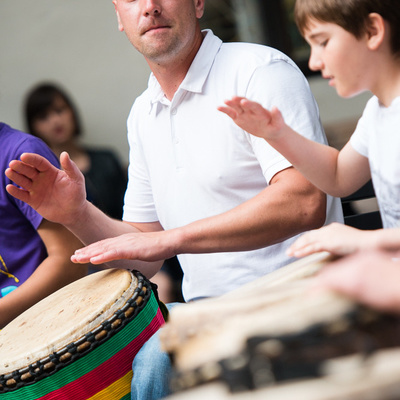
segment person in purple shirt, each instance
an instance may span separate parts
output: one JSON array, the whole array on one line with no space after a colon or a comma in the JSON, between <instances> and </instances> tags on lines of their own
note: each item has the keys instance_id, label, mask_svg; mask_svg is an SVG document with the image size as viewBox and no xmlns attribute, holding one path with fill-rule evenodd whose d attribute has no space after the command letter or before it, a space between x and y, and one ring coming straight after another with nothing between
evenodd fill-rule
<instances>
[{"instance_id":1,"label":"person in purple shirt","mask_svg":"<svg viewBox=\"0 0 400 400\"><path fill-rule=\"evenodd\" d=\"M45 220L42 216L25 203L8 194L5 188L11 181L3 174L11 160L18 159L23 152L31 152L39 154L46 158L54 165L58 167L59 163L57 158L43 141L31 135L16 130L5 124L0 122L0 231L0 329L21 313L37 302L53 292L69 283L86 275L87 267L74 264L69 259L77 248L81 247L80 241L69 231L61 225Z\"/></svg>"}]
</instances>

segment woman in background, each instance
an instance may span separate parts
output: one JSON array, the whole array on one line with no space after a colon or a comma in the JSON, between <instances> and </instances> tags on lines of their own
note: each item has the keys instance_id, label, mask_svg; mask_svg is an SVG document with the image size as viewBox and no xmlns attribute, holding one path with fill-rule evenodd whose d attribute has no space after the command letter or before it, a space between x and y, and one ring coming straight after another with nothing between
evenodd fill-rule
<instances>
[{"instance_id":1,"label":"woman in background","mask_svg":"<svg viewBox=\"0 0 400 400\"><path fill-rule=\"evenodd\" d=\"M80 119L76 107L64 90L54 84L43 83L32 89L27 95L25 102L25 116L27 127L29 132L45 141L55 154L59 157L62 151L67 151L72 159L85 176L88 200L110 216L121 220L122 215L123 201L127 183L127 175L114 153L107 149L96 149L83 146L79 141L82 132Z\"/></svg>"}]
</instances>

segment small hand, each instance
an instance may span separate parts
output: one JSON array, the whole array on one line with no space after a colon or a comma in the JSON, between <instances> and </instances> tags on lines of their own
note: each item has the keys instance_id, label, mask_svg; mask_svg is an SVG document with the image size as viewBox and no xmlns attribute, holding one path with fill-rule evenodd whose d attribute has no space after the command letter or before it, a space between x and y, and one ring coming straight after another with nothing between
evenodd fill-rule
<instances>
[{"instance_id":1,"label":"small hand","mask_svg":"<svg viewBox=\"0 0 400 400\"><path fill-rule=\"evenodd\" d=\"M274 106L271 111L267 110L258 103L242 97L234 97L230 100L225 101L226 106L222 106L218 107L218 110L226 114L240 127L249 133L258 137L268 140L275 139L285 125L283 118L279 110Z\"/></svg>"},{"instance_id":2,"label":"small hand","mask_svg":"<svg viewBox=\"0 0 400 400\"><path fill-rule=\"evenodd\" d=\"M313 230L306 233L296 240L288 250L288 255L295 257L303 257L315 253L323 251L327 251L335 255L347 255L355 252L365 246L365 242L368 238L368 233L339 223L333 223L319 229Z\"/></svg>"}]
</instances>

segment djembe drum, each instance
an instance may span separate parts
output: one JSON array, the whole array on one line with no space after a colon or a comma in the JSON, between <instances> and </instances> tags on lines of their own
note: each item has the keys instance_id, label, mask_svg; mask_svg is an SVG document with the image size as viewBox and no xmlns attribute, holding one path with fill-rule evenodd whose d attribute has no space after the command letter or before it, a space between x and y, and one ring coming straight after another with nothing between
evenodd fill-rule
<instances>
[{"instance_id":1,"label":"djembe drum","mask_svg":"<svg viewBox=\"0 0 400 400\"><path fill-rule=\"evenodd\" d=\"M0 332L0 398L9 400L58 399L68 399L81 400L86 399L107 400L130 399L130 389L132 374L131 367L133 359L142 346L164 323L164 317L155 293L150 282L138 272L116 269L109 269L89 275L57 291L32 307L15 319Z\"/></svg>"},{"instance_id":2,"label":"djembe drum","mask_svg":"<svg viewBox=\"0 0 400 400\"><path fill-rule=\"evenodd\" d=\"M384 348L400 347L400 323L397 317L383 314L359 305L348 299L330 292L310 292L313 276L330 259L325 254L307 257L221 297L175 307L161 336L163 347L173 355L175 373L172 380L172 387L175 392L184 391L181 395L190 400L190 389L221 381L232 393L245 392L249 397L257 389L294 381L320 378L325 375L332 360L353 355L361 355L363 359Z\"/></svg>"}]
</instances>

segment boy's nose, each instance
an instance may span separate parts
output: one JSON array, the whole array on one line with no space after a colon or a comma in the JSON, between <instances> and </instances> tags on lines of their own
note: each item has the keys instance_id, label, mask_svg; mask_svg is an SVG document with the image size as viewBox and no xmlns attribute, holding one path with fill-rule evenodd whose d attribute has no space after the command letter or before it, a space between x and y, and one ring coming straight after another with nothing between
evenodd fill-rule
<instances>
[{"instance_id":1,"label":"boy's nose","mask_svg":"<svg viewBox=\"0 0 400 400\"><path fill-rule=\"evenodd\" d=\"M308 65L310 69L310 70L315 71L322 70L323 66L323 63L320 57L318 57L312 50L309 59Z\"/></svg>"}]
</instances>

